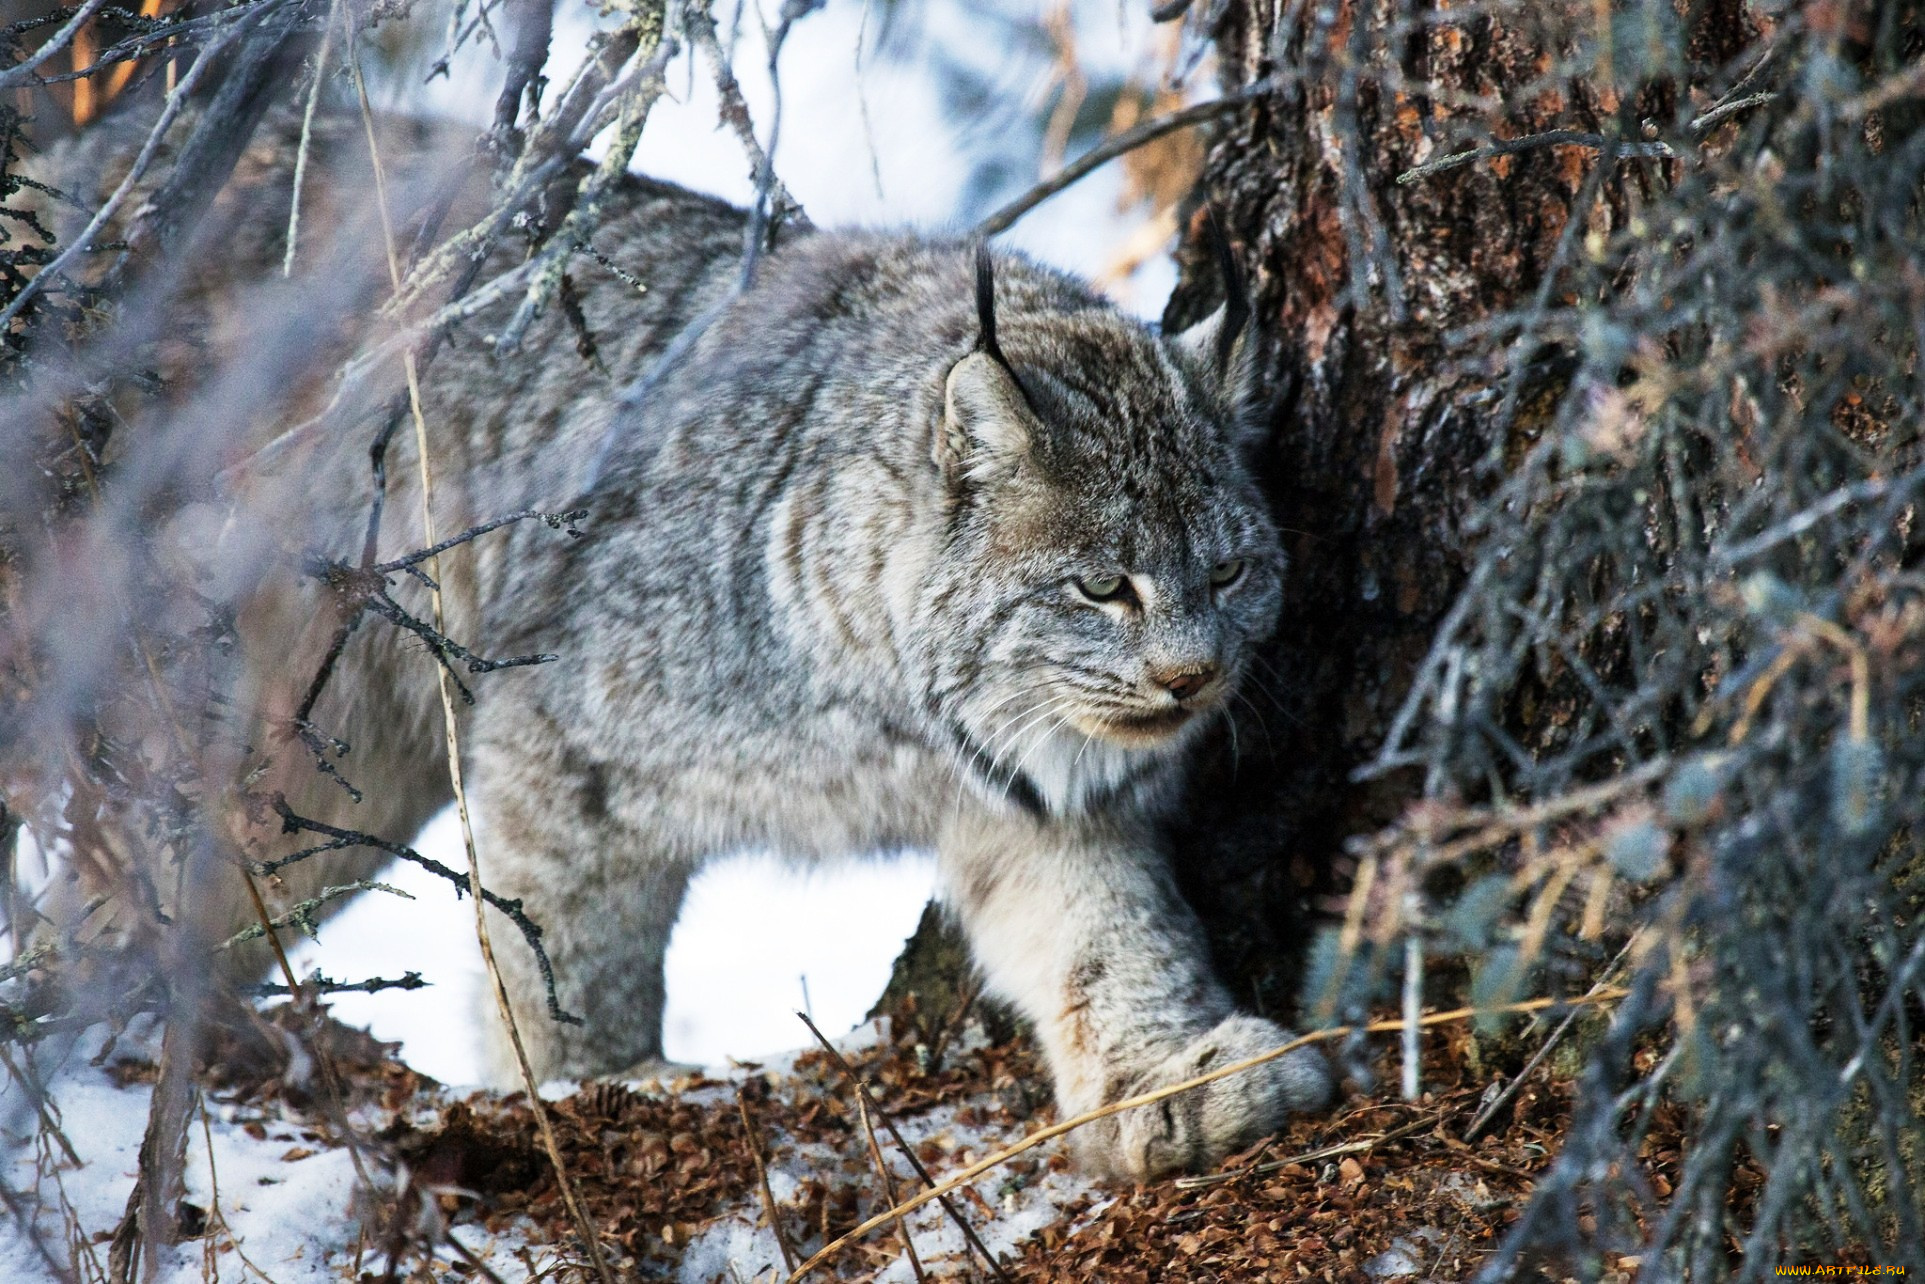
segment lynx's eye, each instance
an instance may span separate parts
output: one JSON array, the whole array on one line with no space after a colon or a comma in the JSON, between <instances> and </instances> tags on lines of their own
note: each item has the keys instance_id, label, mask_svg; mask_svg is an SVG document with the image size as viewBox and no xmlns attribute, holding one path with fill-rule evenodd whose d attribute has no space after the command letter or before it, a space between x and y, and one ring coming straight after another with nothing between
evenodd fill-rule
<instances>
[{"instance_id":1,"label":"lynx's eye","mask_svg":"<svg viewBox=\"0 0 1925 1284\"><path fill-rule=\"evenodd\" d=\"M1073 577L1072 582L1081 595L1092 602L1103 603L1128 600L1133 596L1127 578L1119 575L1095 575L1086 577Z\"/></svg>"},{"instance_id":2,"label":"lynx's eye","mask_svg":"<svg viewBox=\"0 0 1925 1284\"><path fill-rule=\"evenodd\" d=\"M1236 583L1243 575L1246 563L1241 559L1230 559L1218 563L1213 567L1210 576L1210 583L1217 588L1226 588Z\"/></svg>"}]
</instances>

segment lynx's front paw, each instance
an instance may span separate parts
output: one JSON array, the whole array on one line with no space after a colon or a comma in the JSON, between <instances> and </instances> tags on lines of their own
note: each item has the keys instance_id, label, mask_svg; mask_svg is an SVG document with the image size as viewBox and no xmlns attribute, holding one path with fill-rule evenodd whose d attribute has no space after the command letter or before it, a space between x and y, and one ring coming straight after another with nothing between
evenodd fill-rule
<instances>
[{"instance_id":1,"label":"lynx's front paw","mask_svg":"<svg viewBox=\"0 0 1925 1284\"><path fill-rule=\"evenodd\" d=\"M1291 1114L1320 1109L1331 1100L1333 1084L1327 1061L1314 1047L1307 1047L1256 1067L1160 1101L1098 1121L1074 1133L1082 1163L1095 1173L1109 1178L1146 1181L1174 1171L1203 1169L1275 1129ZM1295 1037L1280 1026L1257 1017L1240 1014L1229 1017L1136 1079L1124 1095L1134 1095L1188 1079L1280 1046Z\"/></svg>"}]
</instances>

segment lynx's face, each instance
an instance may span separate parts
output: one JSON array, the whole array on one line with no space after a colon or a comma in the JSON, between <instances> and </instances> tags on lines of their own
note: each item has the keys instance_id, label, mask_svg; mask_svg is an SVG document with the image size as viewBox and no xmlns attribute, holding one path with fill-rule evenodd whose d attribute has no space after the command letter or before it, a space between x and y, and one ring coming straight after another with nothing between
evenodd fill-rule
<instances>
[{"instance_id":1,"label":"lynx's face","mask_svg":"<svg viewBox=\"0 0 1925 1284\"><path fill-rule=\"evenodd\" d=\"M1010 793L1028 789L1052 811L1071 809L1114 789L1179 746L1231 697L1279 613L1284 554L1231 426L1235 418L1206 362L1117 318L1103 315L1032 337L1007 368L982 352L958 362L947 381L946 448L960 504L946 563L949 592L946 627L972 658L953 674L948 703L979 778Z\"/></svg>"}]
</instances>

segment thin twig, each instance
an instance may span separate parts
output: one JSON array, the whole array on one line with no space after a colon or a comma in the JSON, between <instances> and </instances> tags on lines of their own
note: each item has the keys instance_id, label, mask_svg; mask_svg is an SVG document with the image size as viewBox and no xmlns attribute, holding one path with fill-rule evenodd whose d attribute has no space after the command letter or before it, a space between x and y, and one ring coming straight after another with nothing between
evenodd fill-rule
<instances>
[{"instance_id":1,"label":"thin twig","mask_svg":"<svg viewBox=\"0 0 1925 1284\"><path fill-rule=\"evenodd\" d=\"M1925 477L1925 469L1915 469L1896 477L1875 477L1831 491L1821 500L1780 523L1734 545L1712 551L1711 562L1715 569L1732 568L1789 540L1798 538L1827 518L1847 507L1876 500L1890 493L1917 487Z\"/></svg>"},{"instance_id":2,"label":"thin twig","mask_svg":"<svg viewBox=\"0 0 1925 1284\"><path fill-rule=\"evenodd\" d=\"M940 1183L872 1217L826 1245L789 1276L789 1284L796 1284L810 1271L868 1233L962 1186L1029 1150L1095 1121L1132 1109L1143 1107L1262 1065L1301 1049L1363 1033L1400 1032L1405 1022L1397 1018L1353 1026L1334 1026L1300 1037L1265 1052L1174 1084L1126 1098L1049 1126L954 1173ZM1624 999L1631 991L1615 987L1572 999L1542 997L1502 1005L1464 1007L1426 1016L1419 1023L1426 1027L1457 1023L1485 1016L1538 1012L1568 1005L1595 1005Z\"/></svg>"},{"instance_id":3,"label":"thin twig","mask_svg":"<svg viewBox=\"0 0 1925 1284\"><path fill-rule=\"evenodd\" d=\"M320 1037L317 1023L312 1051L332 1121L345 1139L360 1190L372 1192L376 1189L363 1158L361 1140L347 1116L341 1077L324 1040ZM240 873L251 904L286 983L287 992L303 1016L313 1010L301 1005L302 987L272 924L268 910L251 869L243 867Z\"/></svg>"},{"instance_id":4,"label":"thin twig","mask_svg":"<svg viewBox=\"0 0 1925 1284\"><path fill-rule=\"evenodd\" d=\"M276 997L290 994L299 997L347 993L376 993L389 990L411 991L428 988L431 983L425 981L419 972L408 971L398 978L369 978L356 982L335 981L318 972L294 989L272 981L253 986L251 993L257 997Z\"/></svg>"},{"instance_id":5,"label":"thin twig","mask_svg":"<svg viewBox=\"0 0 1925 1284\"><path fill-rule=\"evenodd\" d=\"M258 923L248 925L215 947L215 952L225 951L245 942L262 938L273 929L290 926L299 927L305 935L313 936L315 930L314 911L331 900L363 891L385 891L412 901L412 895L388 884L365 880L355 880L347 884L326 887L316 896L300 902L266 924Z\"/></svg>"},{"instance_id":6,"label":"thin twig","mask_svg":"<svg viewBox=\"0 0 1925 1284\"><path fill-rule=\"evenodd\" d=\"M589 242L584 240L576 244L577 251L586 255L604 269L630 287L639 295L646 295L649 287L640 278L629 272Z\"/></svg>"},{"instance_id":7,"label":"thin twig","mask_svg":"<svg viewBox=\"0 0 1925 1284\"><path fill-rule=\"evenodd\" d=\"M38 1115L41 1131L58 1142L61 1150L75 1167L82 1167L84 1163L54 1116L51 1102L35 1071L30 1057L25 1059L24 1066L16 1064L4 1044L0 1044L0 1066L4 1067L13 1081L20 1085Z\"/></svg>"},{"instance_id":8,"label":"thin twig","mask_svg":"<svg viewBox=\"0 0 1925 1284\"><path fill-rule=\"evenodd\" d=\"M899 1149L924 1185L959 1229L966 1241L999 1280L1011 1284L1008 1274L979 1238L972 1227L955 1206L938 1188L938 1184L875 1097L870 1084L823 1034L807 1014L798 1011L797 1015L881 1120Z\"/></svg>"},{"instance_id":9,"label":"thin twig","mask_svg":"<svg viewBox=\"0 0 1925 1284\"><path fill-rule=\"evenodd\" d=\"M1098 145L995 211L975 227L972 236L987 239L1001 233L1038 205L1077 182L1107 162L1174 131L1211 121L1274 91L1277 81L1268 77L1211 101L1196 104L1145 122Z\"/></svg>"},{"instance_id":10,"label":"thin twig","mask_svg":"<svg viewBox=\"0 0 1925 1284\"><path fill-rule=\"evenodd\" d=\"M884 1201L888 1205L894 1205L897 1201L895 1182L877 1141L867 1092L858 1093L857 1102L867 1150L880 1182ZM897 1218L895 1227L914 1276L919 1284L925 1284L927 1277L905 1218Z\"/></svg>"},{"instance_id":11,"label":"thin twig","mask_svg":"<svg viewBox=\"0 0 1925 1284\"><path fill-rule=\"evenodd\" d=\"M1751 94L1719 105L1691 121L1687 127L1693 132L1702 133L1734 115L1754 107L1768 104L1779 96L1775 91Z\"/></svg>"},{"instance_id":12,"label":"thin twig","mask_svg":"<svg viewBox=\"0 0 1925 1284\"><path fill-rule=\"evenodd\" d=\"M795 1252L779 1216L779 1210L768 1181L766 1165L763 1156L763 1138L748 1109L746 1098L738 1088L737 1101L757 1175L758 1189L772 1233L777 1242L786 1270L794 1271L796 1263Z\"/></svg>"},{"instance_id":13,"label":"thin twig","mask_svg":"<svg viewBox=\"0 0 1925 1284\"><path fill-rule=\"evenodd\" d=\"M1553 129L1512 139L1494 140L1486 145L1451 154L1414 167L1399 174L1394 182L1404 186L1477 161L1516 154L1553 146L1579 146L1601 151L1613 141L1601 134L1563 129ZM1619 156L1675 159L1676 153L1664 142L1628 143L1617 141Z\"/></svg>"},{"instance_id":14,"label":"thin twig","mask_svg":"<svg viewBox=\"0 0 1925 1284\"><path fill-rule=\"evenodd\" d=\"M221 1209L215 1149L206 1103L206 1094L197 1094L198 1111L201 1121L207 1161L209 1182L209 1251L219 1251L214 1243L213 1228L218 1227L226 1233L227 1239L242 1263L254 1272L266 1284L275 1284L273 1278L248 1257L239 1236L235 1234Z\"/></svg>"},{"instance_id":15,"label":"thin twig","mask_svg":"<svg viewBox=\"0 0 1925 1284\"><path fill-rule=\"evenodd\" d=\"M369 570L381 574L407 570L423 562L436 559L442 553L508 525L526 520L539 520L552 529L566 530L569 535L580 539L581 532L572 525L588 515L588 509L575 509L560 513L549 513L541 510L526 509L473 526L457 535L425 549L415 551L401 558L371 566Z\"/></svg>"},{"instance_id":16,"label":"thin twig","mask_svg":"<svg viewBox=\"0 0 1925 1284\"><path fill-rule=\"evenodd\" d=\"M855 38L852 83L857 102L859 119L869 157L871 175L878 201L885 199L878 154L865 85L863 51L872 0L864 0Z\"/></svg>"},{"instance_id":17,"label":"thin twig","mask_svg":"<svg viewBox=\"0 0 1925 1284\"><path fill-rule=\"evenodd\" d=\"M1784 46L1784 32L1782 28L1774 36L1764 52L1754 60L1750 68L1704 113L1692 122L1690 128L1698 132L1709 127L1708 120L1722 112L1725 107L1739 99L1771 63Z\"/></svg>"},{"instance_id":18,"label":"thin twig","mask_svg":"<svg viewBox=\"0 0 1925 1284\"><path fill-rule=\"evenodd\" d=\"M32 1245L48 1268L51 1278L63 1284L78 1284L78 1274L73 1268L61 1262L48 1245L36 1217L37 1209L29 1209L20 1195L0 1178L0 1203L4 1203L9 1213L20 1227L26 1242Z\"/></svg>"},{"instance_id":19,"label":"thin twig","mask_svg":"<svg viewBox=\"0 0 1925 1284\"><path fill-rule=\"evenodd\" d=\"M291 277L299 235L299 220L304 179L310 148L313 123L326 77L328 57L331 50L335 27L340 15L340 0L332 0L320 47L317 53L313 80L303 114L302 127L296 153L289 217L282 269L283 278Z\"/></svg>"},{"instance_id":20,"label":"thin twig","mask_svg":"<svg viewBox=\"0 0 1925 1284\"><path fill-rule=\"evenodd\" d=\"M1561 1040L1583 1009L1574 1007L1564 1018L1520 1071L1500 1093L1482 1107L1462 1134L1462 1140L1467 1143L1475 1142L1492 1120ZM1627 942L1605 970L1600 981L1610 976L1630 951L1632 942Z\"/></svg>"}]
</instances>

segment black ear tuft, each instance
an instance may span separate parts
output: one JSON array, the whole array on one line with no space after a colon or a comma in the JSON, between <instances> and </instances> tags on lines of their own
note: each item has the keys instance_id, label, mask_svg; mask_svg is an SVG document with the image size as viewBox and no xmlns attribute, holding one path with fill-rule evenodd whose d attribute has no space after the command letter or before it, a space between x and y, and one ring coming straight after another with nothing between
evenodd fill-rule
<instances>
[{"instance_id":1,"label":"black ear tuft","mask_svg":"<svg viewBox=\"0 0 1925 1284\"><path fill-rule=\"evenodd\" d=\"M1029 402L1027 391L1021 379L999 346L996 329L993 262L987 243L978 241L976 249L975 282L979 329L977 349L990 357L1007 373L1022 395L1025 405Z\"/></svg>"},{"instance_id":2,"label":"black ear tuft","mask_svg":"<svg viewBox=\"0 0 1925 1284\"><path fill-rule=\"evenodd\" d=\"M1224 316L1216 337L1216 357L1219 370L1227 370L1237 342L1248 323L1251 309L1243 276L1214 207L1206 205L1206 224L1213 254L1217 261L1225 295Z\"/></svg>"},{"instance_id":3,"label":"black ear tuft","mask_svg":"<svg viewBox=\"0 0 1925 1284\"><path fill-rule=\"evenodd\" d=\"M986 242L979 242L976 247L975 282L979 329L977 349L986 353L1001 366L1008 370L1009 364L1001 351L997 340L994 304L994 271L992 258Z\"/></svg>"}]
</instances>

